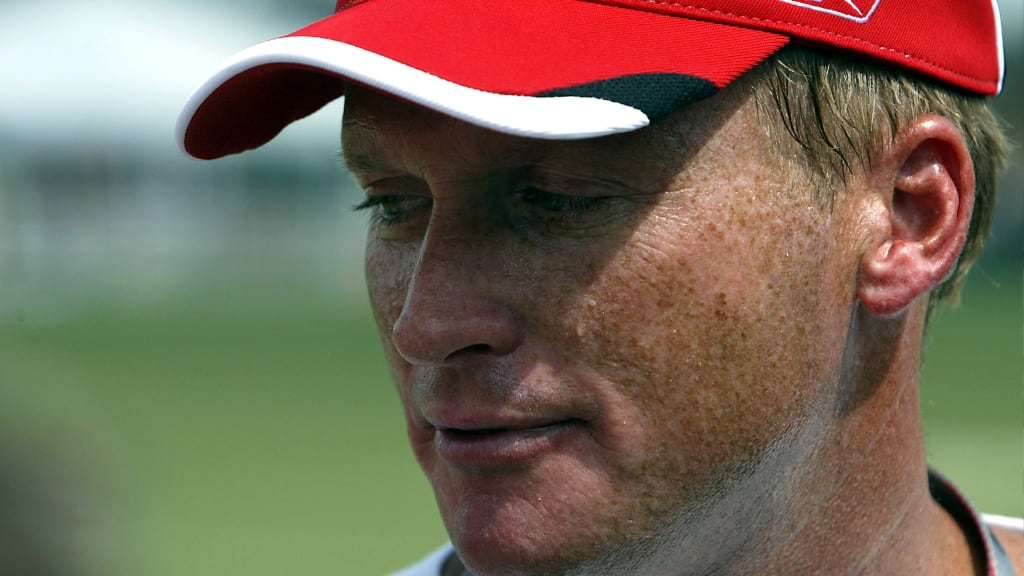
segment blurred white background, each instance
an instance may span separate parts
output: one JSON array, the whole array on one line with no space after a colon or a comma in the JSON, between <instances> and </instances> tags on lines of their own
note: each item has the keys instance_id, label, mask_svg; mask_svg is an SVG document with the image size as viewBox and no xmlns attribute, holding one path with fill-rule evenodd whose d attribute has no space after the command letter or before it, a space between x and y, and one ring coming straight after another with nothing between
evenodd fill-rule
<instances>
[{"instance_id":1,"label":"blurred white background","mask_svg":"<svg viewBox=\"0 0 1024 576\"><path fill-rule=\"evenodd\" d=\"M287 131L270 149L210 164L187 159L173 143L173 128L179 109L208 72L238 49L299 27L332 11L329 1L219 3L106 0L0 2L0 67L6 79L0 92L0 282L0 322L17 314L21 321L53 322L103 303L141 312L178 313L172 302L188 300L197 281L205 285L248 264L262 269L273 256L284 257L306 275L300 283L333 291L359 289L362 227L354 223L347 207L358 202L337 162L340 101Z\"/></svg>"}]
</instances>

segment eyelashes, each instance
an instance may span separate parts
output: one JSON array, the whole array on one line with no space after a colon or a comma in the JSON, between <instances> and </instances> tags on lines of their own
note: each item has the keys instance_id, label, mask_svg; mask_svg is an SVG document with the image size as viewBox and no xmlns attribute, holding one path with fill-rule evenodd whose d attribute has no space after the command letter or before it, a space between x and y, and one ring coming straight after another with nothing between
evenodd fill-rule
<instances>
[{"instance_id":1,"label":"eyelashes","mask_svg":"<svg viewBox=\"0 0 1024 576\"><path fill-rule=\"evenodd\" d=\"M530 187L519 191L517 195L523 204L530 207L535 211L543 213L542 216L559 220L563 223L570 223L584 218L593 212L606 208L614 199L613 197L599 196L569 195L553 193L534 187Z\"/></svg>"},{"instance_id":2,"label":"eyelashes","mask_svg":"<svg viewBox=\"0 0 1024 576\"><path fill-rule=\"evenodd\" d=\"M406 219L412 214L425 209L429 209L433 201L428 197L413 195L380 195L378 196L369 196L361 202L353 207L353 211L370 211L374 221L379 224L395 224L400 223Z\"/></svg>"}]
</instances>

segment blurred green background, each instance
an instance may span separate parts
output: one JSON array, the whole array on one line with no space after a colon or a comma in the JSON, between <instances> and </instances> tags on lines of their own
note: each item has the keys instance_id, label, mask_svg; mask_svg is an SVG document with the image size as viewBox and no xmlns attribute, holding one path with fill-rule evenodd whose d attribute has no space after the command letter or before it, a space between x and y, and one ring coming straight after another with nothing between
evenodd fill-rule
<instances>
[{"instance_id":1,"label":"blurred green background","mask_svg":"<svg viewBox=\"0 0 1024 576\"><path fill-rule=\"evenodd\" d=\"M431 495L406 446L399 406L384 368L362 287L362 220L348 210L359 198L336 161L338 106L333 105L261 151L213 163L188 162L172 147L171 130L179 106L210 68L239 48L300 26L332 9L326 0L201 3L109 0L75 3L43 1L17 4L0 1L0 64L11 79L0 98L0 573L15 553L28 556L33 541L43 545L28 574L157 576L387 574L445 541ZM929 461L957 483L985 512L1024 515L1024 291L1022 287L1022 157L1019 148L1002 184L995 237L969 283L960 309L942 311L931 332L921 384ZM1021 1L1003 3L1010 71L1000 109L1022 141Z\"/></svg>"}]
</instances>

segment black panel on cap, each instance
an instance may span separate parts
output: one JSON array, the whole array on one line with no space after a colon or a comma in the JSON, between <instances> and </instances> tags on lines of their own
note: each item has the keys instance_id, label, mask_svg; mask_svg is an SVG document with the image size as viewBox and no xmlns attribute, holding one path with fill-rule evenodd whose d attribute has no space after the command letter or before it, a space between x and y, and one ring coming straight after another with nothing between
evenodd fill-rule
<instances>
[{"instance_id":1,"label":"black panel on cap","mask_svg":"<svg viewBox=\"0 0 1024 576\"><path fill-rule=\"evenodd\" d=\"M638 109L645 113L652 121L664 117L685 106L714 95L718 90L714 84L702 78L682 74L655 73L649 74L630 75L547 91L536 95L542 97L575 96L597 98L612 101Z\"/></svg>"}]
</instances>

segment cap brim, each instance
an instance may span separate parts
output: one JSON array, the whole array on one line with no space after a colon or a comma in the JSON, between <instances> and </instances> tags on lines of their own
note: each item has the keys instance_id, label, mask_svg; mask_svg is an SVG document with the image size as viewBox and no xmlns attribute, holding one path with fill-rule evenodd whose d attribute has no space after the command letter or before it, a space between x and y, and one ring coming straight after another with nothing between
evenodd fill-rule
<instances>
[{"instance_id":1,"label":"cap brim","mask_svg":"<svg viewBox=\"0 0 1024 576\"><path fill-rule=\"evenodd\" d=\"M344 10L292 34L245 49L222 66L190 98L180 116L175 134L182 149L195 158L210 159L262 146L292 122L310 114L343 94L345 81L363 84L465 121L505 133L545 139L578 139L632 131L688 103L710 96L787 44L788 36L757 30L575 0L525 0L515 3L515 9L498 10L493 3L404 0L370 0Z\"/></svg>"}]
</instances>

